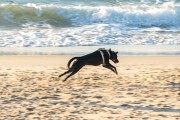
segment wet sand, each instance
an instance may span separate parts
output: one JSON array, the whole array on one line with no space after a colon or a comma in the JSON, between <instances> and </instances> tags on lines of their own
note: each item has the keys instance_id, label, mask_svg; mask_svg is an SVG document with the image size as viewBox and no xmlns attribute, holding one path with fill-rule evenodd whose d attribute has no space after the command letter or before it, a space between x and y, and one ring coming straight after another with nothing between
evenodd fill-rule
<instances>
[{"instance_id":1,"label":"wet sand","mask_svg":"<svg viewBox=\"0 0 180 120\"><path fill-rule=\"evenodd\" d=\"M119 58L120 63L116 64L111 63L117 67L119 74L117 75L101 66L96 67L92 66L86 66L77 74L65 82L61 81L66 77L58 78L58 75L67 70L67 61L72 57L66 56L0 56L0 119L76 119L74 120L82 119L94 120L95 119L131 120L155 120L153 119L162 120L180 120L180 57L178 56L135 56L131 57L125 56Z\"/></svg>"}]
</instances>

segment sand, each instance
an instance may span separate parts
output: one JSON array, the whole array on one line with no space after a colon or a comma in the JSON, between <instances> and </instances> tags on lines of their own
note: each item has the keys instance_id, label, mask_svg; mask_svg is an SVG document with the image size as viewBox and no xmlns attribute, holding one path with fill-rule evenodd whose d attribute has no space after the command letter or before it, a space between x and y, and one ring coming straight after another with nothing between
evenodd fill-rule
<instances>
[{"instance_id":1,"label":"sand","mask_svg":"<svg viewBox=\"0 0 180 120\"><path fill-rule=\"evenodd\" d=\"M96 67L92 66L86 66L76 75L65 82L61 81L66 77L57 78L57 76L67 70L66 63L72 57L66 56L0 56L0 119L5 119L12 120L16 119L39 120L39 119L56 120L60 119L65 120L67 119L72 120L86 119L91 120L107 120L105 119L115 120L180 120L180 56L161 56L157 57L150 56L146 57L140 56L123 56L119 58L120 63L116 64L111 63L117 67L119 74L117 75L101 66Z\"/></svg>"}]
</instances>

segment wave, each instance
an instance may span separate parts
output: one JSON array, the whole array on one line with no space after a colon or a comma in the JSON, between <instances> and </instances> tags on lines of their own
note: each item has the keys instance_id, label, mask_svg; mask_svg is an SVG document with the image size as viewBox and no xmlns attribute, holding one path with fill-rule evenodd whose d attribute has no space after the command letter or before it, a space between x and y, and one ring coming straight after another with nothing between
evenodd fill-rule
<instances>
[{"instance_id":1,"label":"wave","mask_svg":"<svg viewBox=\"0 0 180 120\"><path fill-rule=\"evenodd\" d=\"M115 24L128 26L143 27L180 27L180 4L174 4L170 3L161 5L151 6L143 5L145 6L131 5L108 6L65 6L61 5L47 4L41 5L28 3L24 5L14 4L0 4L0 26L22 26L26 24L47 24L53 26L59 27L78 26L88 25L95 24Z\"/></svg>"},{"instance_id":2,"label":"wave","mask_svg":"<svg viewBox=\"0 0 180 120\"><path fill-rule=\"evenodd\" d=\"M32 7L17 5L5 5L0 7L0 25L3 26L20 26L24 25L28 23L29 24L49 24L53 26L69 26L71 23L69 19L67 19L61 15L57 12L53 10L46 9L38 7Z\"/></svg>"},{"instance_id":3,"label":"wave","mask_svg":"<svg viewBox=\"0 0 180 120\"><path fill-rule=\"evenodd\" d=\"M161 8L134 8L130 6L106 7L101 7L103 6L99 7L73 7L75 8L70 7L60 8L62 9L61 13L63 14L63 12L66 13L67 16L66 17L71 19L71 20L75 25L94 24L98 23L113 24L118 24L130 26L150 27L153 26L159 27L180 26L180 7L170 8L165 8L167 7Z\"/></svg>"}]
</instances>

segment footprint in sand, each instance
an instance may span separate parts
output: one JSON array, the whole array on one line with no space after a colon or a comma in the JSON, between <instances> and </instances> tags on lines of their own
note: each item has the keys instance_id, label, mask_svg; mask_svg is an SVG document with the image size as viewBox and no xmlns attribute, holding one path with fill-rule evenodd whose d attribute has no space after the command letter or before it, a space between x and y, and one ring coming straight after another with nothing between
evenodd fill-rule
<instances>
[{"instance_id":1,"label":"footprint in sand","mask_svg":"<svg viewBox=\"0 0 180 120\"><path fill-rule=\"evenodd\" d=\"M8 74L7 73L4 73L0 74L0 76L8 76Z\"/></svg>"}]
</instances>

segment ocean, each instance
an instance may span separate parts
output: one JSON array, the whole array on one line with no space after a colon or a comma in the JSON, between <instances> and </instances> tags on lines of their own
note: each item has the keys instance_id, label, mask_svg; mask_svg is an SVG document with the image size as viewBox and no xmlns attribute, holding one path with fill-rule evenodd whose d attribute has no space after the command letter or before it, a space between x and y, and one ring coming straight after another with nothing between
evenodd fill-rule
<instances>
[{"instance_id":1,"label":"ocean","mask_svg":"<svg viewBox=\"0 0 180 120\"><path fill-rule=\"evenodd\" d=\"M130 52L126 51L127 54L133 51L132 47L138 48L139 54L156 48L160 54L166 50L168 55L170 53L173 55L180 55L180 0L50 0L0 0L0 55L6 53L8 54L8 49L11 48L13 52L16 49L37 49L41 52L40 48L44 49L51 48L48 50L56 51L56 49L77 49L83 46L88 48L105 47L109 48L114 46L120 50L125 49L130 50ZM145 47L138 47L140 46L147 46ZM158 49L163 47L165 49ZM80 48L79 52L83 50ZM174 53L170 50L176 51Z\"/></svg>"}]
</instances>

